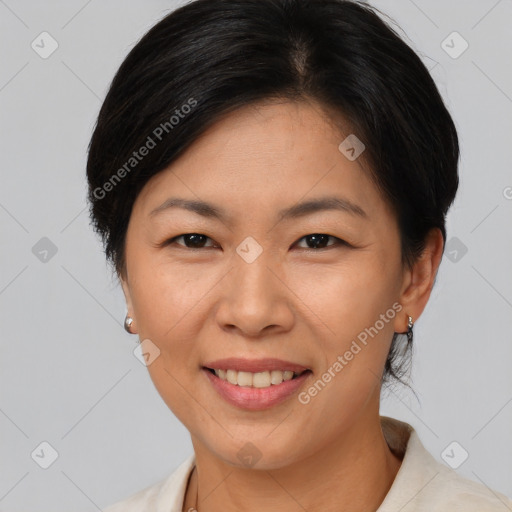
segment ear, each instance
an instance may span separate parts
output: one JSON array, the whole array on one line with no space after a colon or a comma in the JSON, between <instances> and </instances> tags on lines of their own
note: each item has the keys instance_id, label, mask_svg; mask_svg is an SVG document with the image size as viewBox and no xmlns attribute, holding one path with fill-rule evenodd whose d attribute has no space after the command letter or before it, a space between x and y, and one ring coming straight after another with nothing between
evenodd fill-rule
<instances>
[{"instance_id":1,"label":"ear","mask_svg":"<svg viewBox=\"0 0 512 512\"><path fill-rule=\"evenodd\" d=\"M131 333L136 335L136 320L134 314L130 288L127 276L124 273L118 276L121 284L127 308L127 315L133 319L133 322L130 328Z\"/></svg>"},{"instance_id":2,"label":"ear","mask_svg":"<svg viewBox=\"0 0 512 512\"><path fill-rule=\"evenodd\" d=\"M395 332L407 332L408 315L412 317L414 322L418 319L426 306L432 290L443 253L444 245L444 241L440 228L432 228L427 235L423 252L412 268L405 271L403 281L399 302L402 305L404 314L396 317L395 324Z\"/></svg>"}]
</instances>

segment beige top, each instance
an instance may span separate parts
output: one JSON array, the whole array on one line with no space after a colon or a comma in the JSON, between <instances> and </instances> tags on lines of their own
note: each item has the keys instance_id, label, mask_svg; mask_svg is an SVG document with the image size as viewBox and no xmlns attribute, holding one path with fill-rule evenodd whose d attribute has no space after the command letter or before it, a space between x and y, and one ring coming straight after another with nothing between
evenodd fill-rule
<instances>
[{"instance_id":1,"label":"beige top","mask_svg":"<svg viewBox=\"0 0 512 512\"><path fill-rule=\"evenodd\" d=\"M403 461L389 492L376 512L503 512L512 511L512 501L504 495L488 488L484 485L462 477L449 467L437 461L424 447L414 429L408 424L389 417L381 416L381 422L384 435L390 448ZM167 479L142 490L125 500L106 508L103 512L182 512L182 508L188 479L195 465L195 455L191 454Z\"/></svg>"}]
</instances>

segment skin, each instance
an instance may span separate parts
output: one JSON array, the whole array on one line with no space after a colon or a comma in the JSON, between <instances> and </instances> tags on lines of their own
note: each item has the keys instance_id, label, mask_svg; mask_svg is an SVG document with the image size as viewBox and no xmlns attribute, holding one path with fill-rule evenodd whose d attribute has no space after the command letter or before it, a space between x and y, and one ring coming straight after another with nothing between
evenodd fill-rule
<instances>
[{"instance_id":1,"label":"skin","mask_svg":"<svg viewBox=\"0 0 512 512\"><path fill-rule=\"evenodd\" d=\"M126 267L120 276L129 314L134 320L131 330L143 340L150 339L161 353L148 367L153 383L167 405L190 432L197 464L189 481L183 511L195 506L200 512L277 510L284 512L309 510L344 511L376 510L389 490L402 461L386 445L379 418L381 376L394 332L406 332L408 314L416 321L428 301L444 247L440 230L430 231L423 255L410 270L401 266L400 237L395 216L362 167L362 158L350 162L337 148L350 132L342 133L315 102L269 102L236 110L215 124L172 165L152 178L140 193L133 207L126 238ZM300 392L313 384L349 347L358 334L378 320L396 302L403 308L308 404L300 404L295 394L283 403L262 411L246 411L223 401L200 369L209 360L233 356L249 358L274 357L299 363L313 370ZM277 222L277 212L298 202L328 195L343 197L360 206L367 214L367 219L336 210L325 210L299 218ZM225 209L232 222L220 222L176 207L149 215L170 197L203 200ZM248 263L235 252L238 245L250 235L264 250L254 262ZM242 464L236 453L249 441L258 448L262 456L252 468ZM183 236L167 246L161 243L189 232L209 236L198 246ZM306 236L317 233L331 235L319 249ZM337 245L337 237L352 245Z\"/></svg>"}]
</instances>

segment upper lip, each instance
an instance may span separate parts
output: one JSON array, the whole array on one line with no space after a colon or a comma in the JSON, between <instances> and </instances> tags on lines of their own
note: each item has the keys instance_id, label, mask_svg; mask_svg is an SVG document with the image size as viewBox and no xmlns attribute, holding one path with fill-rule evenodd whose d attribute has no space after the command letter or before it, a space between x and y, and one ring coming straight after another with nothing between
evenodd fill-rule
<instances>
[{"instance_id":1,"label":"upper lip","mask_svg":"<svg viewBox=\"0 0 512 512\"><path fill-rule=\"evenodd\" d=\"M300 373L310 369L300 364L275 358L250 359L231 357L232 358L219 359L205 363L204 366L211 369L221 369L226 370L230 369L238 371L245 371L255 373L266 371L279 370L284 371L288 370L296 373Z\"/></svg>"}]
</instances>

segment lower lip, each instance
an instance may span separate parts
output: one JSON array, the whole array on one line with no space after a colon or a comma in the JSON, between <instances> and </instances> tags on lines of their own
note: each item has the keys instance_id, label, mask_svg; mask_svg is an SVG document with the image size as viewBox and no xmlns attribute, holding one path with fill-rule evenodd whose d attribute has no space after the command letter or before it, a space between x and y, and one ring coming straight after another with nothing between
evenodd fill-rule
<instances>
[{"instance_id":1,"label":"lower lip","mask_svg":"<svg viewBox=\"0 0 512 512\"><path fill-rule=\"evenodd\" d=\"M207 369L203 368L203 371L217 392L229 403L240 408L251 410L263 410L279 404L283 402L296 392L304 383L311 373L311 371L307 371L294 379L289 380L277 385L272 385L266 388L260 388L235 385L218 377Z\"/></svg>"}]
</instances>

